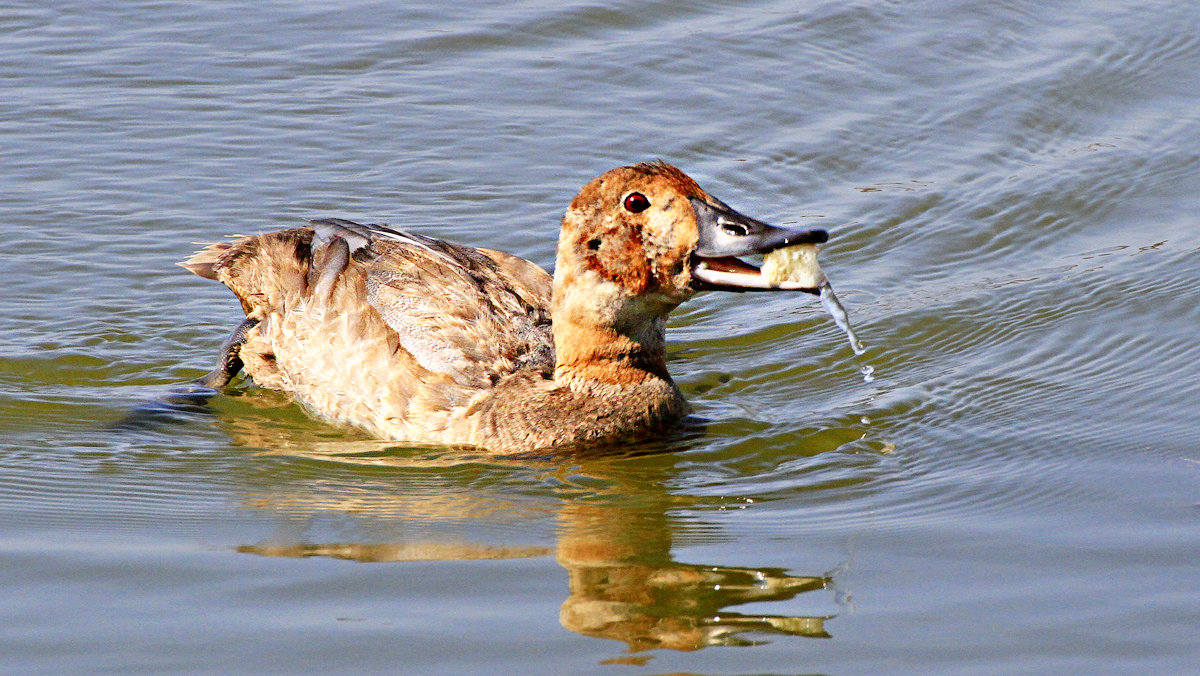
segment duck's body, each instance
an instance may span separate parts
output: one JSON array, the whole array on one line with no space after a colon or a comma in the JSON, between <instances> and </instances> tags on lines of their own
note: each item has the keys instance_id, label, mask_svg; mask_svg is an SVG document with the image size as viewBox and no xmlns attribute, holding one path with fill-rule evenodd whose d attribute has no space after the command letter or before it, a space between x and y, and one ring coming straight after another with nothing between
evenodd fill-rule
<instances>
[{"instance_id":1,"label":"duck's body","mask_svg":"<svg viewBox=\"0 0 1200 676\"><path fill-rule=\"evenodd\" d=\"M667 313L701 288L764 288L754 270L730 257L826 237L822 231L783 231L735 214L671 165L656 163L612 170L584 188L564 217L554 278L533 263L496 251L460 246L383 227L331 219L312 221L311 226L248 237L207 247L183 265L197 274L223 282L239 297L248 319L233 348L237 358L225 361L226 378L240 365L260 386L287 391L318 417L360 428L378 437L421 443L472 445L498 454L649 436L675 425L690 410L666 369L664 331ZM730 275L746 277L748 284L730 284Z\"/></svg>"}]
</instances>

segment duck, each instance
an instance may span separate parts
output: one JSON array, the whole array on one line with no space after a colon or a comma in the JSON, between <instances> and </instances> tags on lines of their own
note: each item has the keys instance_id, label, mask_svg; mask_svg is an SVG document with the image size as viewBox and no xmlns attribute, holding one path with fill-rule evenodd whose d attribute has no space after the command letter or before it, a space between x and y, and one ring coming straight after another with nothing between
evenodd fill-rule
<instances>
[{"instance_id":1,"label":"duck","mask_svg":"<svg viewBox=\"0 0 1200 676\"><path fill-rule=\"evenodd\" d=\"M742 214L706 192L681 169L660 160L615 168L587 183L570 203L562 220L553 275L532 262L501 251L455 244L390 226L329 218L313 220L305 226L254 235L237 235L203 248L180 265L199 276L225 284L239 300L246 317L222 345L215 368L195 385L220 391L241 371L258 386L286 392L313 417L366 432L371 437L413 444L470 447L494 455L612 446L671 433L691 411L667 366L665 332L668 313L700 292L790 290L819 294L819 289L765 280L758 267L739 258L790 246L826 242L826 230L776 227Z\"/></svg>"}]
</instances>

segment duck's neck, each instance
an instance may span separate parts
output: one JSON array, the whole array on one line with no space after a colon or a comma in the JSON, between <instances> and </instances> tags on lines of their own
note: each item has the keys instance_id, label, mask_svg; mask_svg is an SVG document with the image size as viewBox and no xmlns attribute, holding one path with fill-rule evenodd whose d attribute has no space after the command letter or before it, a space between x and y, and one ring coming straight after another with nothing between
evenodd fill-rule
<instances>
[{"instance_id":1,"label":"duck's neck","mask_svg":"<svg viewBox=\"0 0 1200 676\"><path fill-rule=\"evenodd\" d=\"M595 274L575 276L560 272L555 277L551 312L556 355L555 379L576 387L584 381L616 385L633 385L650 381L672 383L666 367L665 326L667 314L677 303L648 294L633 296L614 284L600 280ZM560 260L560 269L565 267Z\"/></svg>"},{"instance_id":2,"label":"duck's neck","mask_svg":"<svg viewBox=\"0 0 1200 676\"><path fill-rule=\"evenodd\" d=\"M641 321L637 326L603 325L576 321L565 313L561 317L555 313L553 324L556 355L555 379L576 386L591 382L624 386L637 385L653 381L672 383L667 370L664 331L666 318L660 317Z\"/></svg>"}]
</instances>

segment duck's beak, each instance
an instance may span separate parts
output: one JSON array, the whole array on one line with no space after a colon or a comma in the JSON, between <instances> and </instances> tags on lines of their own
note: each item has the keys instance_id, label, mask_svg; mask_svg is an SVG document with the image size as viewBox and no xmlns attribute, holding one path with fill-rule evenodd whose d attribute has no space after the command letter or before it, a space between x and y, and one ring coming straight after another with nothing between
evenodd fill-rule
<instances>
[{"instance_id":1,"label":"duck's beak","mask_svg":"<svg viewBox=\"0 0 1200 676\"><path fill-rule=\"evenodd\" d=\"M736 258L743 255L762 254L784 247L805 244L819 244L828 240L828 232L818 229L786 229L770 225L744 215L718 201L709 202L692 196L690 200L695 212L699 236L692 263L693 285L697 290L719 290L738 291L761 290L800 290L818 294L819 289L786 282L774 284L761 275L759 268Z\"/></svg>"}]
</instances>

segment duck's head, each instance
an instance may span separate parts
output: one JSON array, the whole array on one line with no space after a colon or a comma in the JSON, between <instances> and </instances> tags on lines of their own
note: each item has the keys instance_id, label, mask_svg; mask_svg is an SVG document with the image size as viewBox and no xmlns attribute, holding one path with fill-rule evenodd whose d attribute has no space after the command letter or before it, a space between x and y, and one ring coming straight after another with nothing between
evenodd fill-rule
<instances>
[{"instance_id":1,"label":"duck's head","mask_svg":"<svg viewBox=\"0 0 1200 676\"><path fill-rule=\"evenodd\" d=\"M618 168L603 174L585 186L571 204L565 216L558 246L555 280L555 305L561 307L568 295L576 299L572 306L588 305L594 310L663 315L699 290L739 291L777 289L819 292L796 284L771 285L756 268L737 257L765 253L785 246L820 243L829 238L824 230L778 228L741 214L710 195L680 169L661 161Z\"/></svg>"}]
</instances>

